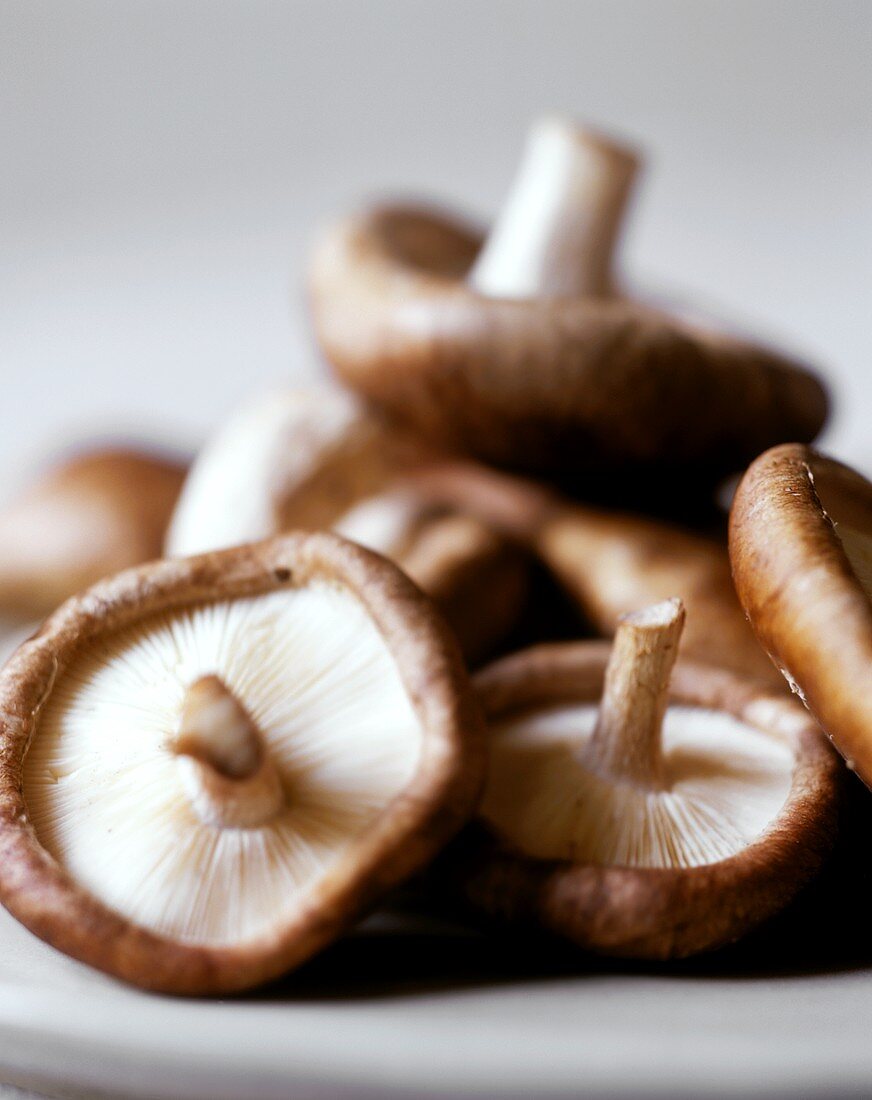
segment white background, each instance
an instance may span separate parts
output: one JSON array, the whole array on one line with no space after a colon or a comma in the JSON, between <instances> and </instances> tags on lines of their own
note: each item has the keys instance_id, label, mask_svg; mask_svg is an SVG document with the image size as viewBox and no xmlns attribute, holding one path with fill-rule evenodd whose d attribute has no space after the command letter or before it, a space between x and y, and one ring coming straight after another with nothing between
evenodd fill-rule
<instances>
[{"instance_id":1,"label":"white background","mask_svg":"<svg viewBox=\"0 0 872 1100\"><path fill-rule=\"evenodd\" d=\"M872 308L872 4L863 0L812 3L769 0L572 0L367 0L267 3L1 0L0 7L0 494L47 450L79 434L132 431L191 444L257 384L320 370L308 336L302 291L307 246L317 223L366 194L395 191L435 196L485 218L505 192L528 121L542 110L566 110L643 143L651 157L625 241L625 269L635 285L696 300L824 365L839 396L826 443L841 454L872 466L870 336Z\"/></svg>"}]
</instances>

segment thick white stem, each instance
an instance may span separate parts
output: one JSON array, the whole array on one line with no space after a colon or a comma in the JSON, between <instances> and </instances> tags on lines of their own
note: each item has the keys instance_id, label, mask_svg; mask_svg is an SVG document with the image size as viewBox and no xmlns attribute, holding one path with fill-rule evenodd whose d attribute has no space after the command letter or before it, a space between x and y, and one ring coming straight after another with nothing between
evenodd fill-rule
<instances>
[{"instance_id":1,"label":"thick white stem","mask_svg":"<svg viewBox=\"0 0 872 1100\"><path fill-rule=\"evenodd\" d=\"M284 797L278 772L268 754L261 735L246 710L220 678L211 674L200 678L189 687L184 700L178 732L172 744L173 751L185 760L184 782L193 808L203 822L220 828L254 828L270 820L284 805Z\"/></svg>"},{"instance_id":2,"label":"thick white stem","mask_svg":"<svg viewBox=\"0 0 872 1100\"><path fill-rule=\"evenodd\" d=\"M609 295L613 290L612 259L624 212L639 162L631 151L561 118L547 117L536 124L530 132L521 166L508 198L469 275L469 283L483 295L512 298Z\"/></svg>"},{"instance_id":3,"label":"thick white stem","mask_svg":"<svg viewBox=\"0 0 872 1100\"><path fill-rule=\"evenodd\" d=\"M680 599L674 598L622 618L616 633L607 669L596 729L587 747L585 762L593 770L617 780L657 790L663 785L662 724L667 704L670 675L676 658L686 613Z\"/></svg>"}]
</instances>

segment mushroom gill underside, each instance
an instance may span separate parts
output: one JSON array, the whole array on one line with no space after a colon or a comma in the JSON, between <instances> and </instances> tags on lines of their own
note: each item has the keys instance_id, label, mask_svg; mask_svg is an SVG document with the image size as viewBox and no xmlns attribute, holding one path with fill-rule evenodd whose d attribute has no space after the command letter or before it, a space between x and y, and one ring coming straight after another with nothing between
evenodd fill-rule
<instances>
[{"instance_id":1,"label":"mushroom gill underside","mask_svg":"<svg viewBox=\"0 0 872 1100\"><path fill-rule=\"evenodd\" d=\"M147 929L188 943L218 945L250 941L290 918L414 774L420 754L421 728L386 643L355 598L337 586L320 584L163 613L102 640L64 669L39 719L39 731L25 760L24 789L31 820L41 843L75 879L113 909ZM180 751L176 743L191 686L205 680L220 683L237 709L226 711L232 735L234 714L249 716L278 779L279 796L249 824L215 822L197 798L195 767L237 790L215 759L204 765L189 746Z\"/></svg>"},{"instance_id":2,"label":"mushroom gill underside","mask_svg":"<svg viewBox=\"0 0 872 1100\"><path fill-rule=\"evenodd\" d=\"M652 784L622 780L597 767L589 752L599 713L597 705L583 703L557 706L504 719L493 727L491 768L481 814L501 836L526 855L539 859L643 868L693 868L734 856L759 837L776 817L789 795L794 759L787 744L724 713L685 705L668 708L662 728L662 781Z\"/></svg>"}]
</instances>

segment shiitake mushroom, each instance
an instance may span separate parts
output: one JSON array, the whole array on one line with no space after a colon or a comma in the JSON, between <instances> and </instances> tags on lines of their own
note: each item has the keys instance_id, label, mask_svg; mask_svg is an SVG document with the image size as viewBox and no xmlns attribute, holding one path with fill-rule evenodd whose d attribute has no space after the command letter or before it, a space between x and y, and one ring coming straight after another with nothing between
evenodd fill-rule
<instances>
[{"instance_id":1,"label":"shiitake mushroom","mask_svg":"<svg viewBox=\"0 0 872 1100\"><path fill-rule=\"evenodd\" d=\"M623 618L613 643L566 643L535 647L504 659L480 672L474 681L489 723L491 760L476 824L463 833L438 863L433 879L490 918L515 925L531 925L601 954L646 959L677 958L716 948L737 939L787 904L820 867L834 839L840 772L838 761L813 718L795 701L722 669L681 661L674 665L684 614L680 601L670 600Z\"/></svg>"},{"instance_id":2,"label":"shiitake mushroom","mask_svg":"<svg viewBox=\"0 0 872 1100\"><path fill-rule=\"evenodd\" d=\"M26 623L44 616L66 598L109 574L160 555L165 531L185 476L185 465L176 459L141 448L125 447L95 447L77 452L55 463L12 499L0 515L0 617Z\"/></svg>"},{"instance_id":3,"label":"shiitake mushroom","mask_svg":"<svg viewBox=\"0 0 872 1100\"><path fill-rule=\"evenodd\" d=\"M483 724L454 639L430 601L391 562L331 534L296 534L197 557L155 562L111 577L64 604L0 671L0 902L36 935L75 958L141 987L178 993L214 994L246 989L287 972L332 940L393 887L426 864L471 813L479 795L484 765Z\"/></svg>"}]
</instances>

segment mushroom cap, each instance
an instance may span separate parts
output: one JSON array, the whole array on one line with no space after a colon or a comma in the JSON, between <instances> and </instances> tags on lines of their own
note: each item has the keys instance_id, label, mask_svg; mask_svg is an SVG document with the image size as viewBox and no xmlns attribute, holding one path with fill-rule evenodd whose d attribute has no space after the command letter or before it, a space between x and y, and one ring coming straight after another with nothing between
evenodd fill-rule
<instances>
[{"instance_id":1,"label":"mushroom cap","mask_svg":"<svg viewBox=\"0 0 872 1100\"><path fill-rule=\"evenodd\" d=\"M872 787L872 484L853 469L807 447L793 443L770 450L751 464L736 493L730 519L730 552L737 592L760 642L852 768Z\"/></svg>"},{"instance_id":2,"label":"mushroom cap","mask_svg":"<svg viewBox=\"0 0 872 1100\"><path fill-rule=\"evenodd\" d=\"M274 389L243 405L207 442L192 465L171 520L165 546L167 556L183 556L259 540L287 530L328 528L336 518L363 498L378 492L417 454L417 445L357 398L334 387L321 386L304 389Z\"/></svg>"},{"instance_id":3,"label":"mushroom cap","mask_svg":"<svg viewBox=\"0 0 872 1100\"><path fill-rule=\"evenodd\" d=\"M534 807L539 783L576 783L578 767L568 761L565 740L572 736L556 708L571 708L577 735L584 737L584 711L601 695L610 646L602 642L541 645L506 658L481 671L474 681L491 728L492 763L478 822L461 836L442 860L443 873L455 878L469 903L496 918L532 923L596 952L619 956L660 959L685 956L729 943L784 906L820 866L831 844L836 820L839 764L813 720L794 700L773 694L726 671L679 660L674 669L664 733L667 772L675 786L645 794L692 827L691 807L704 808L703 792L719 765L734 772L731 782L707 808L714 821L730 807L748 817L748 833L724 831L719 844L697 850L658 845L630 851L625 833L639 822L601 816L616 812L617 802L597 805L599 837L575 833L578 855L549 853L547 835L537 841L547 849L538 854L525 850L525 814ZM561 815L570 820L584 808L581 800L597 796L596 777L586 787L552 800L542 818L544 835ZM508 815L494 786L503 771L511 786L517 808ZM687 735L695 712L705 720L718 711L708 737ZM622 792L634 813L640 809L639 791L628 789ZM526 740L518 741L518 722L532 722ZM775 812L764 828L760 814L767 807ZM500 737L516 741L500 750ZM674 705L677 720L669 729Z\"/></svg>"},{"instance_id":4,"label":"mushroom cap","mask_svg":"<svg viewBox=\"0 0 872 1100\"><path fill-rule=\"evenodd\" d=\"M0 518L0 611L30 619L45 615L67 597L107 575L160 555L165 530L185 476L184 464L148 451L119 448L101 448L75 455L57 464L9 504Z\"/></svg>"},{"instance_id":5,"label":"mushroom cap","mask_svg":"<svg viewBox=\"0 0 872 1100\"><path fill-rule=\"evenodd\" d=\"M484 767L482 720L454 641L429 602L393 564L331 534L293 534L200 557L152 563L106 580L62 606L0 673L0 900L31 932L76 958L140 986L178 993L219 993L247 988L285 973L335 937L390 888L420 868L472 812ZM168 744L177 730L186 684L217 672L261 730L288 801L276 818L261 827L218 830L197 818L184 794L187 759L172 754ZM254 920L251 909L263 891L264 911Z\"/></svg>"},{"instance_id":6,"label":"mushroom cap","mask_svg":"<svg viewBox=\"0 0 872 1100\"><path fill-rule=\"evenodd\" d=\"M743 340L695 327L653 309L618 298L488 299L463 282L481 245L481 236L454 219L422 208L383 205L348 218L327 231L314 251L310 281L316 335L328 360L346 384L448 447L507 468L548 475L563 482L607 476L612 481L657 483L672 470L687 479L710 481L740 468L764 448L785 439L813 440L826 419L827 395L816 377L791 361Z\"/></svg>"}]
</instances>

